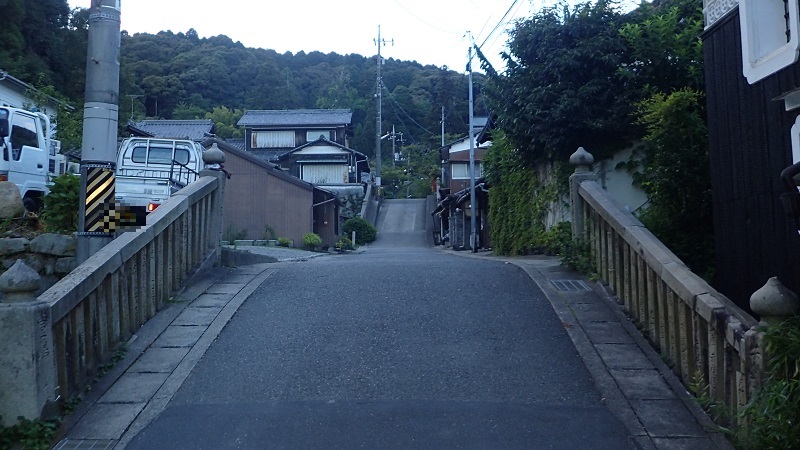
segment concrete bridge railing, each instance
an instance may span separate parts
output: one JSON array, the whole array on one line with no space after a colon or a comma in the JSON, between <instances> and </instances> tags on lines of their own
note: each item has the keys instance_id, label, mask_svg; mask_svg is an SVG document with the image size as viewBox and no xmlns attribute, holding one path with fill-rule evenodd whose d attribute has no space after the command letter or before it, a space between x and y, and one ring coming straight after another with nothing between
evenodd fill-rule
<instances>
[{"instance_id":1,"label":"concrete bridge railing","mask_svg":"<svg viewBox=\"0 0 800 450\"><path fill-rule=\"evenodd\" d=\"M594 158L580 148L569 161L578 167L570 178L573 237L589 244L593 266L600 279L617 295L618 300L638 327L665 359L672 363L673 370L687 386L699 386L712 400L726 404L734 413L747 403L760 383L763 371L763 353L760 343L760 334L756 329L758 321L713 288L684 264L632 215L615 202L599 185L590 169Z\"/></svg>"},{"instance_id":2,"label":"concrete bridge railing","mask_svg":"<svg viewBox=\"0 0 800 450\"><path fill-rule=\"evenodd\" d=\"M382 199L380 195L379 188L372 182L368 182L366 189L365 196L359 216L374 226L377 225L377 218Z\"/></svg>"},{"instance_id":3,"label":"concrete bridge railing","mask_svg":"<svg viewBox=\"0 0 800 450\"><path fill-rule=\"evenodd\" d=\"M143 324L163 308L170 297L192 274L220 262L221 251L224 175L221 171L202 171L200 178L177 193L148 216L146 227L119 236L38 297L23 301L0 303L0 346L6 351L0 357L0 414L5 425L13 424L18 416L36 418L59 398L68 399L90 385L100 366L109 361Z\"/></svg>"}]
</instances>

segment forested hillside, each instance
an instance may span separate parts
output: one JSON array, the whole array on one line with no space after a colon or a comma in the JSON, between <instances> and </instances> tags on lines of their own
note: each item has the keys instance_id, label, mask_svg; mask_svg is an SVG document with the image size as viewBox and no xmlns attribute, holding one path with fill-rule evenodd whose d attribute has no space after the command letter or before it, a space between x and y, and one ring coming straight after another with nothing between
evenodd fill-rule
<instances>
[{"instance_id":1,"label":"forested hillside","mask_svg":"<svg viewBox=\"0 0 800 450\"><path fill-rule=\"evenodd\" d=\"M324 108L352 108L355 136L351 146L368 155L374 154L376 66L375 56L324 54L319 52L279 54L273 50L248 48L223 35L201 39L193 29L182 33L122 34L120 89L120 123L147 118L181 119L210 117L216 120L221 137L234 137L238 131L232 126L245 109ZM70 11L66 0L0 0L4 23L0 30L0 69L65 100L76 107L76 113L63 116L62 120L79 123L84 90L88 11L79 9ZM456 135L467 132L467 80L463 74L443 68L388 58L383 66L383 129L402 132L406 143L432 149L440 144L441 110L444 106L446 132ZM66 148L79 147L80 126L59 126L60 137ZM476 77L476 114L484 114L485 105L480 94L481 77Z\"/></svg>"}]
</instances>

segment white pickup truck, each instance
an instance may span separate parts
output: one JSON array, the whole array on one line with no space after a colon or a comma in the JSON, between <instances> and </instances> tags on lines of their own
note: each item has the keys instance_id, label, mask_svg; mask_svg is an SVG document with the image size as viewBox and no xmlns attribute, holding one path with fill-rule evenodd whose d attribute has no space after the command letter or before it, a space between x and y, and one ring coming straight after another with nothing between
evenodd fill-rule
<instances>
[{"instance_id":1,"label":"white pickup truck","mask_svg":"<svg viewBox=\"0 0 800 450\"><path fill-rule=\"evenodd\" d=\"M42 199L48 192L52 177L63 174L67 166L65 156L59 153L61 143L50 136L50 120L45 114L12 107L0 107L0 181L12 181L19 189L25 208L36 213L42 206Z\"/></svg>"},{"instance_id":2,"label":"white pickup truck","mask_svg":"<svg viewBox=\"0 0 800 450\"><path fill-rule=\"evenodd\" d=\"M204 166L202 155L204 150L201 144L188 140L177 140L133 137L125 139L119 148L115 173L115 201L141 218L151 212L176 192L198 178L200 172Z\"/></svg>"}]
</instances>

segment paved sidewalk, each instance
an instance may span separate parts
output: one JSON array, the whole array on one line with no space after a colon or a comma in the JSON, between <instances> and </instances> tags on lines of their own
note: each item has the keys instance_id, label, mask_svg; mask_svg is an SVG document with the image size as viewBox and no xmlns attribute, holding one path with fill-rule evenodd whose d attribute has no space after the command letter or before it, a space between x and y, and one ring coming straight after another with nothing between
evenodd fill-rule
<instances>
[{"instance_id":1,"label":"paved sidewalk","mask_svg":"<svg viewBox=\"0 0 800 450\"><path fill-rule=\"evenodd\" d=\"M211 344L240 306L266 278L275 272L275 264L258 264L235 269L217 268L184 291L176 303L160 312L143 326L127 345L127 356L92 389L77 410L65 419L66 436L55 446L54 450L124 448L130 440L161 412Z\"/></svg>"},{"instance_id":2,"label":"paved sidewalk","mask_svg":"<svg viewBox=\"0 0 800 450\"><path fill-rule=\"evenodd\" d=\"M554 308L590 372L608 407L627 427L635 443L642 449L732 449L732 446L716 427L649 343L628 319L612 294L601 285L565 268L555 257L496 257L488 253L473 253L442 250L455 255L504 261L522 268L539 286Z\"/></svg>"}]
</instances>

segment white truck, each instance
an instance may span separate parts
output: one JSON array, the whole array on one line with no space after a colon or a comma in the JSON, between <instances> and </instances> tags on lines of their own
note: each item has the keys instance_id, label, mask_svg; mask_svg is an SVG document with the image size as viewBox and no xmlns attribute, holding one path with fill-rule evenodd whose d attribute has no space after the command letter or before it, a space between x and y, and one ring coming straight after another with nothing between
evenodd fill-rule
<instances>
[{"instance_id":1,"label":"white truck","mask_svg":"<svg viewBox=\"0 0 800 450\"><path fill-rule=\"evenodd\" d=\"M200 172L204 166L202 156L204 148L200 144L190 140L180 140L134 137L123 140L118 151L115 173L115 202L133 213L140 219L160 205L176 192L198 178Z\"/></svg>"},{"instance_id":2,"label":"white truck","mask_svg":"<svg viewBox=\"0 0 800 450\"><path fill-rule=\"evenodd\" d=\"M67 164L65 155L60 154L60 142L51 138L49 117L40 112L33 112L22 109L2 106L0 110L0 181L9 181L14 183L20 191L25 209L38 213L43 204L43 196L48 194L52 177L65 173Z\"/></svg>"}]
</instances>

